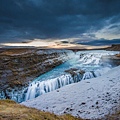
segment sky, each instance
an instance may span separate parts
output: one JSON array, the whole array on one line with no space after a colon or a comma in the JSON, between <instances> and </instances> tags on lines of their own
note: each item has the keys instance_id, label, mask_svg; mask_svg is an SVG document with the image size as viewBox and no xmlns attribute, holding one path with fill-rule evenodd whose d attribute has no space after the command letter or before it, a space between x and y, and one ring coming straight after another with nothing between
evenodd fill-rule
<instances>
[{"instance_id":1,"label":"sky","mask_svg":"<svg viewBox=\"0 0 120 120\"><path fill-rule=\"evenodd\" d=\"M76 44L90 46L102 46L107 45L116 44L120 43L120 0L0 0L0 45L3 46L18 45L16 46L23 45L34 45L36 42L36 45L40 44L43 46L46 44L52 45L54 46L60 44ZM37 42L39 41L40 43Z\"/></svg>"}]
</instances>

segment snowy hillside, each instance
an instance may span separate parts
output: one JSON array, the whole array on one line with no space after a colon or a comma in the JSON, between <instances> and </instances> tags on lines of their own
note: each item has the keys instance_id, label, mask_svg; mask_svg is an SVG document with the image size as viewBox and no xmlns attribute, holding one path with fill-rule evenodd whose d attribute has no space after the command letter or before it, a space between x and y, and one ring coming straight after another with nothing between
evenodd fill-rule
<instances>
[{"instance_id":1,"label":"snowy hillside","mask_svg":"<svg viewBox=\"0 0 120 120\"><path fill-rule=\"evenodd\" d=\"M90 119L101 118L105 116L106 115L111 114L118 109L120 109L120 66L117 67L112 69L108 72L99 77L86 80L82 80L81 82L71 84L56 90L49 93L44 94L32 100L31 100L21 103L27 106L36 108L42 110L46 111L53 112L56 114L63 114L68 113L73 115L74 116Z\"/></svg>"}]
</instances>

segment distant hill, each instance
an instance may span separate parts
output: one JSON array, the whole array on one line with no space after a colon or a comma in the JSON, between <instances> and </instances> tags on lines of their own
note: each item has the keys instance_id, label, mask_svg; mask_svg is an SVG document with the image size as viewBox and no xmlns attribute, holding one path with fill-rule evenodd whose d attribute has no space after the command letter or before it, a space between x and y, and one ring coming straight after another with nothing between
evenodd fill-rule
<instances>
[{"instance_id":1,"label":"distant hill","mask_svg":"<svg viewBox=\"0 0 120 120\"><path fill-rule=\"evenodd\" d=\"M106 50L115 51L120 51L120 44L115 44L117 45L114 44L110 47L106 48Z\"/></svg>"}]
</instances>

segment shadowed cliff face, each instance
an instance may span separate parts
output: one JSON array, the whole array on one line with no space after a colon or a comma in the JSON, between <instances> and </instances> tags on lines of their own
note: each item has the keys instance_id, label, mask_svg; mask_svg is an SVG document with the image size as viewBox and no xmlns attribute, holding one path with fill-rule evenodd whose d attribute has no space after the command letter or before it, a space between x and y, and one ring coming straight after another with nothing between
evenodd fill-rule
<instances>
[{"instance_id":1,"label":"shadowed cliff face","mask_svg":"<svg viewBox=\"0 0 120 120\"><path fill-rule=\"evenodd\" d=\"M30 49L11 49L9 50L5 50L0 53L0 89L1 97L3 93L6 97L11 99L11 95L10 97L9 94L10 92L18 94L23 88L27 87L30 82L40 75L48 71L66 61L70 58L68 54L72 51L64 50L48 50Z\"/></svg>"},{"instance_id":2,"label":"shadowed cliff face","mask_svg":"<svg viewBox=\"0 0 120 120\"><path fill-rule=\"evenodd\" d=\"M120 44L115 44L117 45L113 45L110 47L106 48L106 50L113 51L120 51Z\"/></svg>"}]
</instances>

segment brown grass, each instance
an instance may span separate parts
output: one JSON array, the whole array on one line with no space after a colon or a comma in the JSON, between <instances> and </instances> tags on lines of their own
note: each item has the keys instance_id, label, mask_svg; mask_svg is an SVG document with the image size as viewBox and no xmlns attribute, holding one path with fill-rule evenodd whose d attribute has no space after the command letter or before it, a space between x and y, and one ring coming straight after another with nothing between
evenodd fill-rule
<instances>
[{"instance_id":1,"label":"brown grass","mask_svg":"<svg viewBox=\"0 0 120 120\"><path fill-rule=\"evenodd\" d=\"M74 116L68 115L58 116L54 114L48 112L44 112L31 108L26 107L22 105L18 104L13 101L9 100L0 100L0 120L81 120L83 119L72 117Z\"/></svg>"},{"instance_id":2,"label":"brown grass","mask_svg":"<svg viewBox=\"0 0 120 120\"><path fill-rule=\"evenodd\" d=\"M15 102L8 99L6 100L0 100L0 120L84 120L80 118L76 118L70 115L66 114L67 115L58 116L52 113L40 111L36 109L23 106L23 105L18 104ZM106 116L103 118L98 120L120 120L120 111L116 112L115 114Z\"/></svg>"},{"instance_id":3,"label":"brown grass","mask_svg":"<svg viewBox=\"0 0 120 120\"><path fill-rule=\"evenodd\" d=\"M27 52L33 49L21 48L14 48L12 49L7 49L2 52L1 55L8 55L19 54Z\"/></svg>"}]
</instances>

